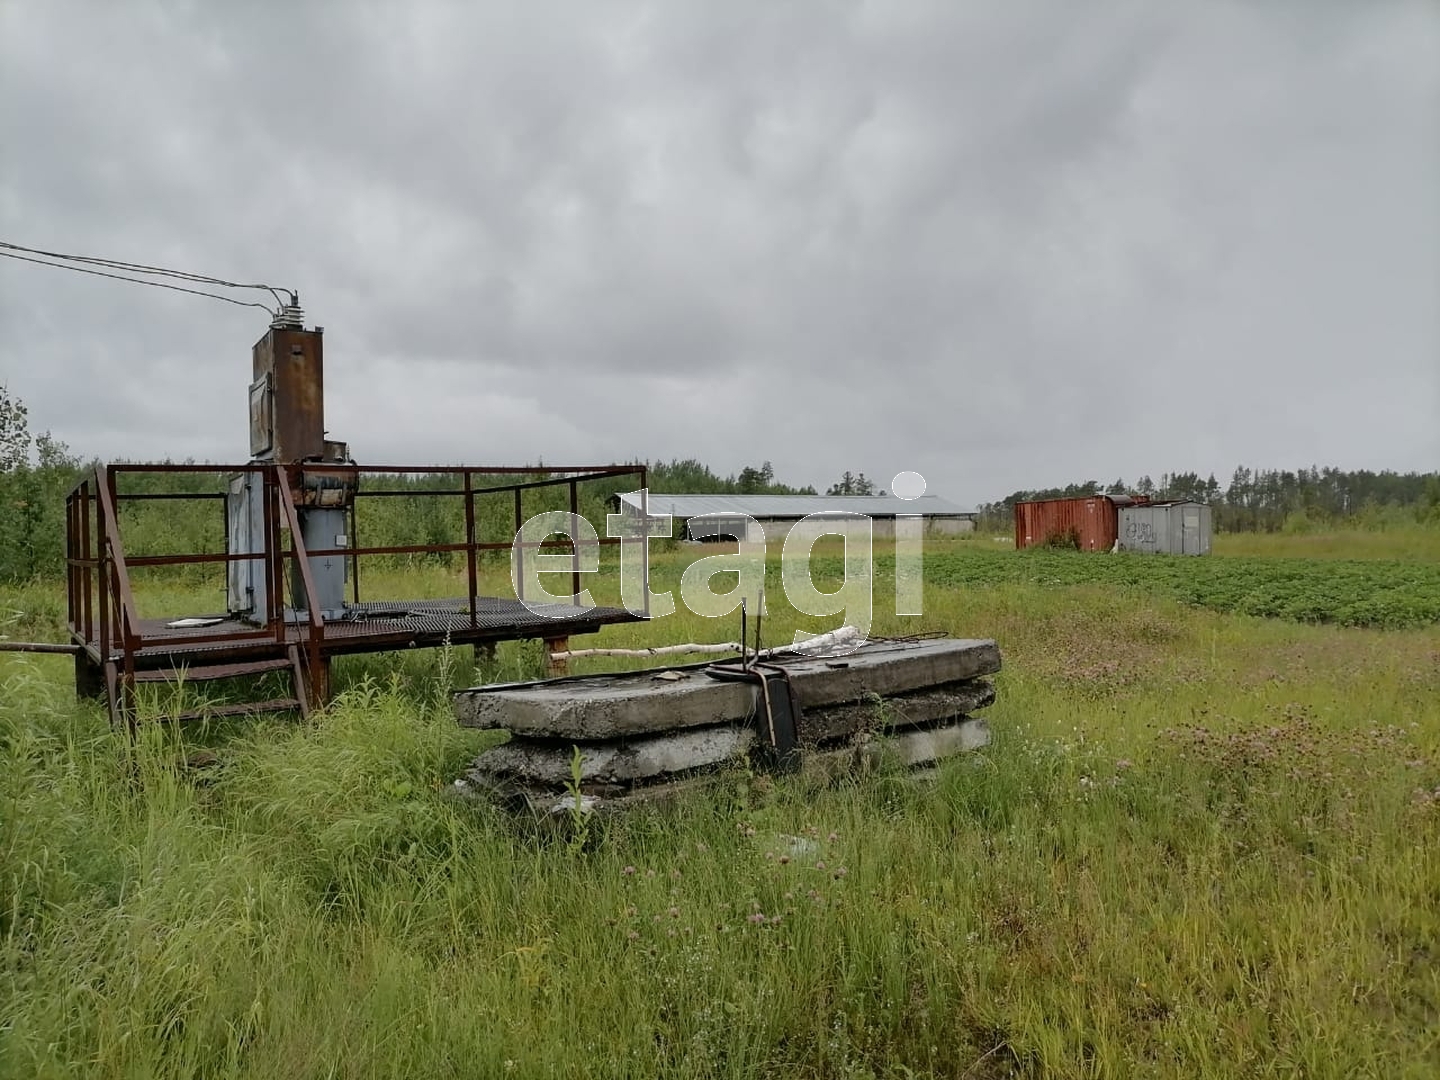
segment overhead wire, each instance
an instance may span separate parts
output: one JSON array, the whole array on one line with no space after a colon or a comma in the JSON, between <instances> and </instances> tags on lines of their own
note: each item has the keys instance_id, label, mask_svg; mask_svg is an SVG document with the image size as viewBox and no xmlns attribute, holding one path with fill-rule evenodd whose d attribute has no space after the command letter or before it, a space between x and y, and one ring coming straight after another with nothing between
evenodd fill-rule
<instances>
[{"instance_id":1,"label":"overhead wire","mask_svg":"<svg viewBox=\"0 0 1440 1080\"><path fill-rule=\"evenodd\" d=\"M131 277L81 266L76 266L53 262L0 250L0 256L21 261L144 285L211 298L238 306L259 308L271 313L271 308L266 304L256 301L243 301L217 293L188 288L163 282Z\"/></svg>"},{"instance_id":2,"label":"overhead wire","mask_svg":"<svg viewBox=\"0 0 1440 1080\"><path fill-rule=\"evenodd\" d=\"M267 291L281 307L296 301L293 290L283 290L290 295L288 299L273 287L263 283L246 283L229 281L225 279L162 267L99 257L62 253L33 248L6 241L0 240L0 248L46 258L78 263L134 273L169 277L194 283L214 285L218 287ZM42 263L42 265L59 265L55 263ZM78 269L74 267L60 266L61 268ZM138 281L143 284L155 284L150 282ZM138 280L131 278L123 278L122 280ZM40 261L35 258L25 261Z\"/></svg>"}]
</instances>

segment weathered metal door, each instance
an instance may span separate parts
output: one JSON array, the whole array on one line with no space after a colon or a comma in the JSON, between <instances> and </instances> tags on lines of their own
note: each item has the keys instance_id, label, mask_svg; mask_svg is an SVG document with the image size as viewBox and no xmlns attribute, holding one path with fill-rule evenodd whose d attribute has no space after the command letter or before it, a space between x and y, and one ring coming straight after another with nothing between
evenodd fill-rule
<instances>
[{"instance_id":1,"label":"weathered metal door","mask_svg":"<svg viewBox=\"0 0 1440 1080\"><path fill-rule=\"evenodd\" d=\"M231 478L226 503L228 554L266 553L264 503L264 475L259 472L248 472ZM227 609L231 614L244 615L262 624L268 618L266 562L263 558L229 561L227 568Z\"/></svg>"},{"instance_id":2,"label":"weathered metal door","mask_svg":"<svg viewBox=\"0 0 1440 1080\"><path fill-rule=\"evenodd\" d=\"M1198 506L1185 506L1183 510L1182 523L1182 542L1181 553L1191 555L1203 554L1201 538L1201 512Z\"/></svg>"}]
</instances>

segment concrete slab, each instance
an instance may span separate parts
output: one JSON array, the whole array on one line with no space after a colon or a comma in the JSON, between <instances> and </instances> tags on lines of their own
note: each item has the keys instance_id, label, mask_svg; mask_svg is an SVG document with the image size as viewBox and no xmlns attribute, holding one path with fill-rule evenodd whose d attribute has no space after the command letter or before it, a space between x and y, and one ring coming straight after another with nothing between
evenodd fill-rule
<instances>
[{"instance_id":1,"label":"concrete slab","mask_svg":"<svg viewBox=\"0 0 1440 1080\"><path fill-rule=\"evenodd\" d=\"M581 784L631 783L666 774L677 774L743 757L756 738L750 727L725 725L681 731L665 735L581 746ZM573 746L562 743L540 742L517 738L482 753L475 761L472 774L516 779L563 788L572 781Z\"/></svg>"},{"instance_id":2,"label":"concrete slab","mask_svg":"<svg viewBox=\"0 0 1440 1080\"><path fill-rule=\"evenodd\" d=\"M753 714L756 690L747 684L715 679L696 667L659 673L644 672L469 689L457 692L453 699L457 719L463 726L506 729L516 734L592 741L725 723L741 724ZM937 639L910 643L876 643L844 657L801 658L778 660L789 672L803 709L826 705L862 702L872 695L886 697L995 674L1002 666L998 648L992 640Z\"/></svg>"},{"instance_id":3,"label":"concrete slab","mask_svg":"<svg viewBox=\"0 0 1440 1080\"><path fill-rule=\"evenodd\" d=\"M806 754L802 770L809 778L825 780L864 774L879 769L889 759L919 776L935 775L936 763L960 753L979 749L989 744L990 730L985 721L971 719L852 746ZM574 797L559 786L521 777L500 775L479 766L454 786L459 797L484 799L539 818L568 819L577 809ZM707 772L676 777L661 775L647 782L633 784L583 783L579 811L585 814L614 811L641 805L662 805L712 788L721 774Z\"/></svg>"},{"instance_id":4,"label":"concrete slab","mask_svg":"<svg viewBox=\"0 0 1440 1080\"><path fill-rule=\"evenodd\" d=\"M745 721L753 713L757 688L742 683L722 682L698 670L666 672L666 679L652 672L519 684L487 690L483 687L454 694L454 712L461 726L504 729L516 734L594 741L686 728Z\"/></svg>"},{"instance_id":5,"label":"concrete slab","mask_svg":"<svg viewBox=\"0 0 1440 1080\"><path fill-rule=\"evenodd\" d=\"M809 752L803 759L802 770L810 774L827 776L860 775L878 770L888 759L905 768L914 768L930 764L958 754L983 748L990 743L989 723L982 719L966 719L957 722L926 729L904 731L859 745Z\"/></svg>"},{"instance_id":6,"label":"concrete slab","mask_svg":"<svg viewBox=\"0 0 1440 1080\"><path fill-rule=\"evenodd\" d=\"M803 712L800 737L803 744L820 744L866 731L880 732L964 717L995 702L995 688L987 681L979 679L885 698L871 699L861 702L814 707Z\"/></svg>"},{"instance_id":7,"label":"concrete slab","mask_svg":"<svg viewBox=\"0 0 1440 1080\"><path fill-rule=\"evenodd\" d=\"M936 639L910 643L876 644L848 656L785 663L803 707L860 701L872 694L883 697L994 674L1001 669L1001 656L994 640Z\"/></svg>"},{"instance_id":8,"label":"concrete slab","mask_svg":"<svg viewBox=\"0 0 1440 1080\"><path fill-rule=\"evenodd\" d=\"M573 796L545 786L529 785L471 774L451 787L451 795L496 804L538 820L568 821L578 809ZM662 807L714 789L718 776L714 773L703 774L670 780L661 779L651 783L632 787L606 786L597 794L582 794L579 809L580 814L604 813L640 806Z\"/></svg>"}]
</instances>

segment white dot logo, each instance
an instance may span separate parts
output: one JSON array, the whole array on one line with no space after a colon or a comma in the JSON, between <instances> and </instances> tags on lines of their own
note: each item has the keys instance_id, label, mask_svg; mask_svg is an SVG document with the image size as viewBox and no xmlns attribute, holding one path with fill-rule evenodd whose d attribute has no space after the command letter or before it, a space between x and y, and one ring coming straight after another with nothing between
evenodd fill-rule
<instances>
[{"instance_id":1,"label":"white dot logo","mask_svg":"<svg viewBox=\"0 0 1440 1080\"><path fill-rule=\"evenodd\" d=\"M893 496L905 501L912 501L922 496L925 492L927 486L924 477L916 471L904 471L895 475L892 480L891 489Z\"/></svg>"}]
</instances>

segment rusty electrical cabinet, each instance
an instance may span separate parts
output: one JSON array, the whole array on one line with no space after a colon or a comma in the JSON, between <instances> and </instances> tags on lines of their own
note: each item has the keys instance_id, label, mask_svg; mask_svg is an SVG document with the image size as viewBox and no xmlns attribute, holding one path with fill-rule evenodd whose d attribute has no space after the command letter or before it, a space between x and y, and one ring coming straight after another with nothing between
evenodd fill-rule
<instances>
[{"instance_id":1,"label":"rusty electrical cabinet","mask_svg":"<svg viewBox=\"0 0 1440 1080\"><path fill-rule=\"evenodd\" d=\"M323 396L323 336L322 331L273 326L253 347L253 381L250 390L250 449L253 458L280 462L290 462L324 457L326 449Z\"/></svg>"},{"instance_id":2,"label":"rusty electrical cabinet","mask_svg":"<svg viewBox=\"0 0 1440 1080\"><path fill-rule=\"evenodd\" d=\"M525 547L507 537L484 538L476 512L476 498L513 499L516 532L522 528L523 495L541 489L568 489L571 512L578 515L578 484L633 476L646 488L644 465L564 467L361 466L352 461L347 443L325 437L322 329L307 329L294 293L252 349L252 378L248 399L251 460L243 465L99 465L73 488L66 505L69 626L78 690L104 692L113 722L134 727L136 686L144 682L197 681L289 675L291 696L207 707L192 715L216 716L294 708L303 715L328 700L332 656L350 653L535 639L555 644L606 625L648 619L648 589L642 611L581 605L579 540L573 541L572 604L543 604L481 594L481 553L515 553ZM130 499L218 500L224 508L225 551L126 555L118 507ZM366 476L381 484L374 497L444 496L458 500L465 533L442 542L364 546L355 541L356 503ZM225 611L177 619L140 616L130 578L131 567L225 564ZM439 601L363 599L357 574L360 556L459 556L466 569L464 596ZM218 490L165 491L125 491L118 477L143 473L221 478ZM450 487L414 489L386 481L403 476L449 476ZM647 555L642 548L642 580L648 580ZM544 538L530 547L565 546Z\"/></svg>"}]
</instances>

